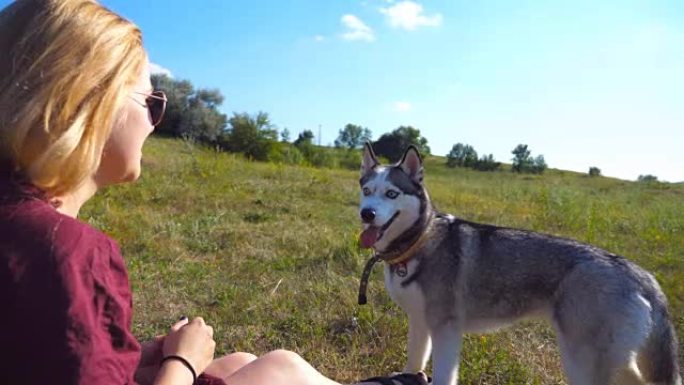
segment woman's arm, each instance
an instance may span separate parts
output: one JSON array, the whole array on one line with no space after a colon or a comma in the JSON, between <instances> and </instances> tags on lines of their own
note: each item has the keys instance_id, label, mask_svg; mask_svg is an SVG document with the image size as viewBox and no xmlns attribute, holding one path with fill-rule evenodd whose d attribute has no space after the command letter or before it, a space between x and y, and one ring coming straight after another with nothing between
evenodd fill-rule
<instances>
[{"instance_id":1,"label":"woman's arm","mask_svg":"<svg viewBox=\"0 0 684 385\"><path fill-rule=\"evenodd\" d=\"M187 367L178 360L167 360L161 367L154 381L154 385L191 385L193 382L193 375Z\"/></svg>"},{"instance_id":2,"label":"woman's arm","mask_svg":"<svg viewBox=\"0 0 684 385\"><path fill-rule=\"evenodd\" d=\"M168 335L164 337L162 352L164 357L175 356L180 357L184 360L174 358L164 360L162 365L155 378L154 385L187 385L193 383L195 375L200 375L213 360L215 345L213 338L213 328L205 324L203 318L197 317L191 323L185 318L173 325Z\"/></svg>"}]
</instances>

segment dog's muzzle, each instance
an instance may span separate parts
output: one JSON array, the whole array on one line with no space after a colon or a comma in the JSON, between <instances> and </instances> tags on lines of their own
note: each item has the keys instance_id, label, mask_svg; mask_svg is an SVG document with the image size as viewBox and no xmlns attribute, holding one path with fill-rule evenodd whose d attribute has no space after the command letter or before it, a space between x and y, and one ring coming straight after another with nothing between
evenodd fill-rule
<instances>
[{"instance_id":1,"label":"dog's muzzle","mask_svg":"<svg viewBox=\"0 0 684 385\"><path fill-rule=\"evenodd\" d=\"M364 223L369 223L373 222L376 216L376 213L374 209L369 208L365 208L363 209L362 209L360 214L361 218Z\"/></svg>"}]
</instances>

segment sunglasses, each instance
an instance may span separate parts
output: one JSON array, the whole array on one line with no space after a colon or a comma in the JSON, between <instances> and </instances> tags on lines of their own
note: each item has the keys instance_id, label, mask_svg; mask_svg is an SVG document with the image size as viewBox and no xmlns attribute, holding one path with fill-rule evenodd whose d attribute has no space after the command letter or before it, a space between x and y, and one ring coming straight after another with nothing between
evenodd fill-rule
<instances>
[{"instance_id":1,"label":"sunglasses","mask_svg":"<svg viewBox=\"0 0 684 385\"><path fill-rule=\"evenodd\" d=\"M167 98L163 91L154 91L151 93L134 92L134 93L145 96L145 103L144 105L138 102L134 99L137 103L144 107L148 108L150 122L153 126L157 126L161 122L166 108Z\"/></svg>"}]
</instances>

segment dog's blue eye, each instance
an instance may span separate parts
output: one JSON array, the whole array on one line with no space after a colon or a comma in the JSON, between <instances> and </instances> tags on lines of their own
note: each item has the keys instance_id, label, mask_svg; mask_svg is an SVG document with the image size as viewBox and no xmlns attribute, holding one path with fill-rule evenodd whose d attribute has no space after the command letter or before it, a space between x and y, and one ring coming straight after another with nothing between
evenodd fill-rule
<instances>
[{"instance_id":1,"label":"dog's blue eye","mask_svg":"<svg viewBox=\"0 0 684 385\"><path fill-rule=\"evenodd\" d=\"M363 189L363 195L365 196L369 196L371 194L371 190L369 188L365 187Z\"/></svg>"},{"instance_id":2,"label":"dog's blue eye","mask_svg":"<svg viewBox=\"0 0 684 385\"><path fill-rule=\"evenodd\" d=\"M393 190L389 190L386 192L386 196L391 199L396 199L399 195L399 193L397 191Z\"/></svg>"}]
</instances>

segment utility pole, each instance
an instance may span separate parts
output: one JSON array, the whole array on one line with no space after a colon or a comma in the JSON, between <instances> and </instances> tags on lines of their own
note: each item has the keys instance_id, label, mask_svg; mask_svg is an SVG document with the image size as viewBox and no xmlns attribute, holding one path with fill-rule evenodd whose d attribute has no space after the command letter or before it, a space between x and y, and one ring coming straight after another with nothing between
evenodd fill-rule
<instances>
[{"instance_id":1,"label":"utility pole","mask_svg":"<svg viewBox=\"0 0 684 385\"><path fill-rule=\"evenodd\" d=\"M318 127L318 144L320 147L322 142L321 137L321 124L319 124Z\"/></svg>"}]
</instances>

